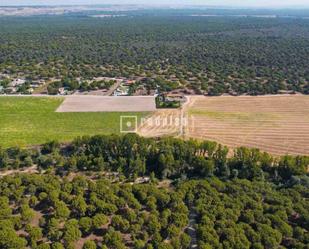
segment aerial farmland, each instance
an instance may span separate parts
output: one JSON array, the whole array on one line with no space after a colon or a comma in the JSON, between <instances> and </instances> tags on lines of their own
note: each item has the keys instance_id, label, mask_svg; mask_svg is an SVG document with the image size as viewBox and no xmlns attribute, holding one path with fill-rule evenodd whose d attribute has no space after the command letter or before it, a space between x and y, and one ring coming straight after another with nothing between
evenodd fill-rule
<instances>
[{"instance_id":1,"label":"aerial farmland","mask_svg":"<svg viewBox=\"0 0 309 249\"><path fill-rule=\"evenodd\" d=\"M163 136L173 135L204 140L216 141L232 148L243 146L254 148L258 148L262 150L276 155L293 154L303 154L305 155L309 153L309 97L302 95L291 96L269 95L267 96L240 96L236 97L228 96L213 97L197 96L187 96L188 101L184 105L181 110L161 110L153 115L151 118L156 119L158 115L162 117L170 117L179 118L183 115L187 120L185 125L185 130L182 134L181 126L176 126L172 124L150 125L147 123L140 127L140 134L147 136Z\"/></svg>"},{"instance_id":2,"label":"aerial farmland","mask_svg":"<svg viewBox=\"0 0 309 249\"><path fill-rule=\"evenodd\" d=\"M22 0L1 0L0 7L0 249L309 249L309 55L309 9L308 0L230 1L204 0L162 1L127 0L128 4L113 4L111 0Z\"/></svg>"},{"instance_id":3,"label":"aerial farmland","mask_svg":"<svg viewBox=\"0 0 309 249\"><path fill-rule=\"evenodd\" d=\"M2 96L0 99L0 146L4 147L37 145L43 143L54 140L58 140L62 142L70 141L78 136L100 134L120 134L120 117L123 115L131 115L141 117L148 112L126 112L124 108L122 112L108 111L110 112L69 112L63 113L55 111L64 103L64 97L45 97L17 96L16 97ZM106 108L112 108L112 105L107 105ZM92 96L97 99L99 97ZM94 108L96 106L94 102Z\"/></svg>"}]
</instances>

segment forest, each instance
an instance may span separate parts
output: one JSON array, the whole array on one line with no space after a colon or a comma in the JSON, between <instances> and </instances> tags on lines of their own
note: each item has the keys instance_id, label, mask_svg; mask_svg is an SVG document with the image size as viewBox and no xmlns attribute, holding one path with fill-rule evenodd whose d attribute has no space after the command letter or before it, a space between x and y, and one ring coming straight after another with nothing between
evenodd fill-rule
<instances>
[{"instance_id":1,"label":"forest","mask_svg":"<svg viewBox=\"0 0 309 249\"><path fill-rule=\"evenodd\" d=\"M134 134L128 134L124 136L111 135L105 136L79 137L69 144L60 144L55 141L34 148L9 148L0 150L0 163L1 171L26 169L34 166L39 170L37 174L23 173L12 175L5 175L0 178L0 248L10 249L26 247L44 249L75 248L94 249L99 248L120 249L124 248L149 249L167 249L192 248L194 242L201 249L216 248L220 249L235 248L294 248L307 249L309 244L309 191L309 178L308 174L309 156L290 156L274 157L257 149L239 148L229 155L228 148L214 142L165 138L156 139L140 137Z\"/></svg>"},{"instance_id":2,"label":"forest","mask_svg":"<svg viewBox=\"0 0 309 249\"><path fill-rule=\"evenodd\" d=\"M29 81L40 79L74 82L78 79L90 80L96 77L140 77L150 89L161 86L163 91L170 91L181 88L192 89L198 94L219 95L226 93L234 95L248 94L253 95L302 92L300 93L309 94L309 72L308 68L309 44L309 20L304 18L269 18L221 16L207 17L201 12L194 16L186 12L177 13L165 12L160 15L153 11L146 11L113 18L97 18L85 14L64 16L0 17L0 76L3 75L0 85L5 83L5 77L17 78L24 77Z\"/></svg>"}]
</instances>

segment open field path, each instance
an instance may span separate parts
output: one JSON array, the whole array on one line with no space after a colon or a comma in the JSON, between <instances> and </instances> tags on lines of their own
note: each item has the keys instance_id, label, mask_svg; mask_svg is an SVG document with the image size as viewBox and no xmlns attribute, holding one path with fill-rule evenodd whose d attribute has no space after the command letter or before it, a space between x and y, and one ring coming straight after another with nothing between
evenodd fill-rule
<instances>
[{"instance_id":1,"label":"open field path","mask_svg":"<svg viewBox=\"0 0 309 249\"><path fill-rule=\"evenodd\" d=\"M144 119L144 121L139 125L138 132L141 136L150 137L171 136L180 137L184 138L187 131L188 119L186 110L188 105L189 105L191 100L189 96L187 96L186 101L181 108L175 109L158 109L151 115Z\"/></svg>"},{"instance_id":2,"label":"open field path","mask_svg":"<svg viewBox=\"0 0 309 249\"><path fill-rule=\"evenodd\" d=\"M9 176L9 175L13 175L21 173L25 173L30 174L39 173L38 169L36 165L33 165L33 166L26 168L20 169L16 169L0 171L0 177Z\"/></svg>"}]
</instances>

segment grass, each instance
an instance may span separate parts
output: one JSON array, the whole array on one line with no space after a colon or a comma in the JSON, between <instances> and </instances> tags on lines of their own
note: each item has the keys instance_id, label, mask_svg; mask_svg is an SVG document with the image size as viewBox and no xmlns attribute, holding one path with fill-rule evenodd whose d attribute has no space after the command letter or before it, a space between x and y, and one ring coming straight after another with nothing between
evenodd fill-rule
<instances>
[{"instance_id":1,"label":"grass","mask_svg":"<svg viewBox=\"0 0 309 249\"><path fill-rule=\"evenodd\" d=\"M120 115L136 115L138 119L149 113L56 113L55 111L62 102L64 98L52 97L0 97L0 146L4 147L19 146L24 147L24 146L40 144L53 140L57 140L61 142L66 142L71 140L78 136L101 134L116 134L120 133Z\"/></svg>"}]
</instances>

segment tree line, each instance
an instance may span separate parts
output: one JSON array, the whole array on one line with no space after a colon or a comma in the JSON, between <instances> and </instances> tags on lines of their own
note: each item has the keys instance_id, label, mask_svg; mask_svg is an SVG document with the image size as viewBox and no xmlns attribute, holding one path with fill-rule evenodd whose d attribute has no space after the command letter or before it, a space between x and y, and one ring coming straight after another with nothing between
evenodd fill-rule
<instances>
[{"instance_id":1,"label":"tree line","mask_svg":"<svg viewBox=\"0 0 309 249\"><path fill-rule=\"evenodd\" d=\"M214 176L224 179L232 179L236 178L253 180L258 179L266 179L278 184L286 184L290 182L306 182L306 175L308 170L309 156L290 156L274 157L269 154L258 149L252 149L241 147L234 150L233 156L228 156L229 151L227 147L211 141L183 140L175 138L166 138L154 139L141 137L135 134L128 134L124 136L112 135L105 135L78 137L68 145L62 145L55 141L50 142L35 149L23 149L16 147L0 150L0 169L17 169L23 167L28 167L35 164L42 169L52 168L60 174L79 171L99 171L117 172L129 179L145 176L153 174L160 179L185 179L195 177L210 177Z\"/></svg>"}]
</instances>

